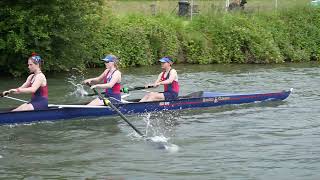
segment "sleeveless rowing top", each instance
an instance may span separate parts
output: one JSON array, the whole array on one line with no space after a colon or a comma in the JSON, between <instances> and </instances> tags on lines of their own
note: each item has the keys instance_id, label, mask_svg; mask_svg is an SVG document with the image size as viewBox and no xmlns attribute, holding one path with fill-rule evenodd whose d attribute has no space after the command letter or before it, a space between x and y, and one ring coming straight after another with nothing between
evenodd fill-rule
<instances>
[{"instance_id":1,"label":"sleeveless rowing top","mask_svg":"<svg viewBox=\"0 0 320 180\"><path fill-rule=\"evenodd\" d=\"M105 95L109 97L113 97L119 100L121 100L120 92L121 86L121 84L119 83L115 83L113 87L111 88L106 88L105 91ZM113 75L116 70L115 71L114 70L108 78L108 76L110 71L108 71L108 72L104 78L104 83L109 83L111 80Z\"/></svg>"},{"instance_id":2,"label":"sleeveless rowing top","mask_svg":"<svg viewBox=\"0 0 320 180\"><path fill-rule=\"evenodd\" d=\"M173 92L178 94L179 92L179 84L177 80L175 80L170 84L165 84L164 87L164 92ZM161 77L161 81L165 81L165 80L169 79L170 75L170 73L172 69L171 68L166 77L165 76L165 71L163 72Z\"/></svg>"},{"instance_id":3,"label":"sleeveless rowing top","mask_svg":"<svg viewBox=\"0 0 320 180\"><path fill-rule=\"evenodd\" d=\"M34 110L44 110L48 109L48 84L47 82L46 86L41 86L32 94L31 101L29 103L33 105ZM31 87L34 82L35 76L37 75L33 75L29 84L28 87Z\"/></svg>"},{"instance_id":4,"label":"sleeveless rowing top","mask_svg":"<svg viewBox=\"0 0 320 180\"><path fill-rule=\"evenodd\" d=\"M48 99L48 84L47 82L46 86L41 86L36 90L37 91L33 93L32 96L31 100L34 100L39 98L40 97L47 99ZM34 79L36 75L33 75L29 84L28 87L31 87L34 82Z\"/></svg>"}]
</instances>

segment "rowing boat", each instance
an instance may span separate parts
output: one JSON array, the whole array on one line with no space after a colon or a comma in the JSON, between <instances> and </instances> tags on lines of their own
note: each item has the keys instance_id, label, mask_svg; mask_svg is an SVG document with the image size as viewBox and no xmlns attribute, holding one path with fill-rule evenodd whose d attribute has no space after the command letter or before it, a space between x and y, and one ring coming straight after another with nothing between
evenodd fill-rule
<instances>
[{"instance_id":1,"label":"rowing boat","mask_svg":"<svg viewBox=\"0 0 320 180\"><path fill-rule=\"evenodd\" d=\"M142 102L138 102L138 99L129 100L124 102L114 103L115 106L124 114L133 114L150 112L172 110L192 109L214 107L226 105L249 103L282 100L286 99L292 91L292 89L286 91L267 93L257 93L239 94L227 93L207 92L203 91L195 92L185 96L182 96L175 100L165 101ZM73 105L51 105L49 109L45 110L12 112L0 112L0 124L13 124L46 121L64 120L83 117L113 116L118 114L109 107L105 106L95 106Z\"/></svg>"}]
</instances>

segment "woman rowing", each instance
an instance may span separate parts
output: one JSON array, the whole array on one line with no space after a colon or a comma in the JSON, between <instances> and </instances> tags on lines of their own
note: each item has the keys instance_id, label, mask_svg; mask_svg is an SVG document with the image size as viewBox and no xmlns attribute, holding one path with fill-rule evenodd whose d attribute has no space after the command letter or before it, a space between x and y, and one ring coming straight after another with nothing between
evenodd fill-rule
<instances>
[{"instance_id":1,"label":"woman rowing","mask_svg":"<svg viewBox=\"0 0 320 180\"><path fill-rule=\"evenodd\" d=\"M120 84L121 80L121 73L118 68L117 64L119 59L115 56L110 54L110 55L105 56L102 60L104 61L106 68L106 69L101 75L97 77L84 80L83 83L86 84L92 85L90 89L98 88L105 89L105 97L106 97L112 102L117 102L121 101L121 96L120 92L121 86ZM96 98L87 105L104 105L103 100Z\"/></svg>"},{"instance_id":2,"label":"woman rowing","mask_svg":"<svg viewBox=\"0 0 320 180\"><path fill-rule=\"evenodd\" d=\"M151 86L157 87L160 85L164 85L164 92L151 92L144 96L140 101L140 102L153 101L168 100L172 100L177 98L179 93L179 89L178 76L176 70L172 68L173 61L168 57L164 57L159 60L161 63L161 67L163 71L159 75L156 81Z\"/></svg>"},{"instance_id":3,"label":"woman rowing","mask_svg":"<svg viewBox=\"0 0 320 180\"><path fill-rule=\"evenodd\" d=\"M24 111L39 110L43 110L48 108L48 91L47 80L44 74L42 73L41 68L41 64L43 64L43 61L41 57L35 53L32 53L32 56L28 58L28 68L31 74L32 75L29 75L25 83L21 86L17 88L8 90L3 92L3 96L11 93L16 94L32 94L31 101L27 103L25 103L21 105L12 111Z\"/></svg>"}]
</instances>

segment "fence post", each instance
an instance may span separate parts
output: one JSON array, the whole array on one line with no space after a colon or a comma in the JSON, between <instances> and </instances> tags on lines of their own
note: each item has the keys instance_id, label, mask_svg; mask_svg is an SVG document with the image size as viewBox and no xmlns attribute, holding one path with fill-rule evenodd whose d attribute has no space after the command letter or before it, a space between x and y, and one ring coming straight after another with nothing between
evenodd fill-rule
<instances>
[{"instance_id":1,"label":"fence post","mask_svg":"<svg viewBox=\"0 0 320 180\"><path fill-rule=\"evenodd\" d=\"M179 0L178 5L179 3L179 8L178 15L181 16L187 16L189 13L190 3L186 0Z\"/></svg>"},{"instance_id":2,"label":"fence post","mask_svg":"<svg viewBox=\"0 0 320 180\"><path fill-rule=\"evenodd\" d=\"M229 5L230 4L229 0L226 0L226 7L225 5L226 9L225 7L226 11L228 11Z\"/></svg>"},{"instance_id":3,"label":"fence post","mask_svg":"<svg viewBox=\"0 0 320 180\"><path fill-rule=\"evenodd\" d=\"M151 13L154 17L156 14L156 4L152 4L150 5L151 11Z\"/></svg>"}]
</instances>

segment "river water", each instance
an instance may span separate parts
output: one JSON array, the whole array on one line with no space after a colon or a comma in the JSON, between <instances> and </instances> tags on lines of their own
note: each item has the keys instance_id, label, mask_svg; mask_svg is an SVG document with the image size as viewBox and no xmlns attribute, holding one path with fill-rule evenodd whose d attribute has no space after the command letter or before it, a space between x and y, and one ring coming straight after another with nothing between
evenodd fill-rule
<instances>
[{"instance_id":1,"label":"river water","mask_svg":"<svg viewBox=\"0 0 320 180\"><path fill-rule=\"evenodd\" d=\"M0 179L246 179L311 179L319 179L320 159L320 63L310 63L306 64L258 65L180 65L175 67L178 71L181 88L181 95L201 90L238 93L257 92L268 92L295 89L286 101L276 102L260 103L195 110L190 110L129 116L128 119L140 130L156 136L164 136L175 147L167 150L158 149L135 136L133 130L118 117L105 117L86 119L82 118L66 121L0 126ZM81 97L79 91L72 83L77 83L85 77L92 77L95 73L103 70L89 70L84 74L75 73L48 75L50 102L58 104L84 102L91 99L87 97ZM123 69L123 85L138 86L154 80L159 72L159 66L151 67ZM15 87L17 83L21 83L25 80L0 77L0 83L2 90ZM0 107L16 106L21 103L12 100L1 98ZM131 93L128 98L138 98L147 92L139 91ZM14 96L26 100L30 96Z\"/></svg>"}]
</instances>

